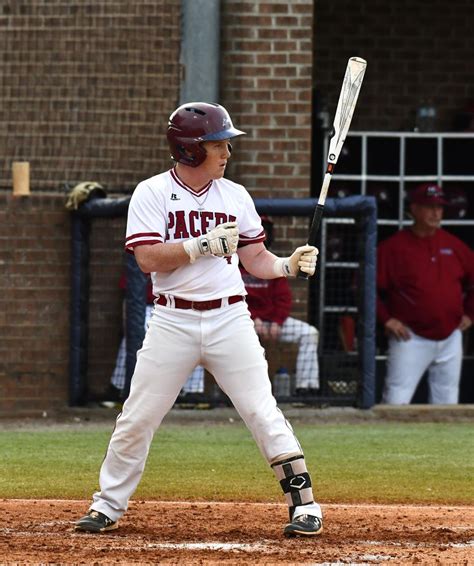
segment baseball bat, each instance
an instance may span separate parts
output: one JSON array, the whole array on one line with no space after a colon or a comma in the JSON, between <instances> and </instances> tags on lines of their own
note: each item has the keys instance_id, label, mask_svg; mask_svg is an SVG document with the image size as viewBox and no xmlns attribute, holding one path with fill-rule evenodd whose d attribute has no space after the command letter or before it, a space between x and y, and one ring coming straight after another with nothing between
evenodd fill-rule
<instances>
[{"instance_id":1,"label":"baseball bat","mask_svg":"<svg viewBox=\"0 0 474 566\"><path fill-rule=\"evenodd\" d=\"M346 136L348 132L356 104L361 88L367 64L366 60L358 57L351 57L348 61L334 119L332 132L327 159L327 166L318 200L313 216L309 232L308 241L308 245L315 245L317 240L317 235L322 217L326 198L333 172L343 146ZM308 279L308 274L299 270L298 277Z\"/></svg>"}]
</instances>

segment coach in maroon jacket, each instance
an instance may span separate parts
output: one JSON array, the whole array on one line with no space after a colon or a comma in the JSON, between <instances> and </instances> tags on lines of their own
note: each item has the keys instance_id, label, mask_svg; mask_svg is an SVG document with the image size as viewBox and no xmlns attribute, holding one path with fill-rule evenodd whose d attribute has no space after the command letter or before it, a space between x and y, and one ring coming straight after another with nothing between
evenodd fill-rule
<instances>
[{"instance_id":1,"label":"coach in maroon jacket","mask_svg":"<svg viewBox=\"0 0 474 566\"><path fill-rule=\"evenodd\" d=\"M381 243L378 248L377 285L378 289L377 310L379 322L383 324L389 339L386 381L382 401L391 404L409 404L423 375L428 369L429 402L437 404L453 404L458 402L462 355L462 332L470 327L474 318L474 254L470 248L457 238L439 227L446 202L441 188L433 183L417 186L410 196L410 212L414 221L410 227L402 230Z\"/></svg>"}]
</instances>

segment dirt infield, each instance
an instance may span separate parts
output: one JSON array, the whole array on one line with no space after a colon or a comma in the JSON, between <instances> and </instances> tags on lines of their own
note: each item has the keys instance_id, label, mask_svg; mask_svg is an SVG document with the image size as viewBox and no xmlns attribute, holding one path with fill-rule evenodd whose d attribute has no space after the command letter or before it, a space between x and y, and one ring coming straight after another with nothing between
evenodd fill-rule
<instances>
[{"instance_id":1,"label":"dirt infield","mask_svg":"<svg viewBox=\"0 0 474 566\"><path fill-rule=\"evenodd\" d=\"M185 564L326 564L447 564L466 565L474 563L474 507L325 504L325 531L322 536L308 539L284 539L281 526L286 522L286 508L282 504L133 501L118 530L106 534L96 535L74 532L73 523L87 509L87 502L63 500L0 500L0 563L43 564L47 563L64 564L153 564L162 563Z\"/></svg>"}]
</instances>

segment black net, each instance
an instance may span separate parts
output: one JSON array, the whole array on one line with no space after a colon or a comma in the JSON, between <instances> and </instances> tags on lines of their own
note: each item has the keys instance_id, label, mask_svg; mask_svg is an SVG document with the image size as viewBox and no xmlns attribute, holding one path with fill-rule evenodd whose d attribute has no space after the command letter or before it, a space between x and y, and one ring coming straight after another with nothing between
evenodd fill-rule
<instances>
[{"instance_id":1,"label":"black net","mask_svg":"<svg viewBox=\"0 0 474 566\"><path fill-rule=\"evenodd\" d=\"M320 329L320 346L319 351L322 379L320 393L322 397L351 401L358 398L361 385L361 371L359 341L361 329L360 320L363 315L364 271L363 251L364 233L363 226L353 218L333 218L324 220L321 232L321 249L320 278L317 284L318 306L318 317Z\"/></svg>"}]
</instances>

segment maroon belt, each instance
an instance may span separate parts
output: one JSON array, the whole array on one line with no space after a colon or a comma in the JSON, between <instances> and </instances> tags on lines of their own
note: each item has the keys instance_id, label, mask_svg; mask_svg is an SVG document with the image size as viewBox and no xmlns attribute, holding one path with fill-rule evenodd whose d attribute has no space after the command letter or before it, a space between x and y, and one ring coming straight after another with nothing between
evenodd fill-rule
<instances>
[{"instance_id":1,"label":"maroon belt","mask_svg":"<svg viewBox=\"0 0 474 566\"><path fill-rule=\"evenodd\" d=\"M201 311L220 308L223 303L223 299L217 299L205 301L190 301L176 297L174 297L174 308L181 309L191 309ZM169 306L166 297L162 295L158 295L155 301L158 305L173 307L172 303ZM244 296L240 295L237 295L228 297L228 304L230 305L244 300Z\"/></svg>"}]
</instances>

